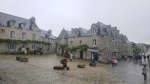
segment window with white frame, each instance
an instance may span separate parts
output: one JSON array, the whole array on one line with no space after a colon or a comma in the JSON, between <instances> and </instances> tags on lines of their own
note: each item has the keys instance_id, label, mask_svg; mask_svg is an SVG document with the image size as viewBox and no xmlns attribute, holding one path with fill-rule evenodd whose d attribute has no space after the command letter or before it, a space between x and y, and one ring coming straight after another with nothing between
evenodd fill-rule
<instances>
[{"instance_id":1,"label":"window with white frame","mask_svg":"<svg viewBox=\"0 0 150 84\"><path fill-rule=\"evenodd\" d=\"M26 38L26 33L24 31L22 34L22 39L25 40Z\"/></svg>"},{"instance_id":2,"label":"window with white frame","mask_svg":"<svg viewBox=\"0 0 150 84\"><path fill-rule=\"evenodd\" d=\"M96 45L96 39L93 39L93 45Z\"/></svg>"},{"instance_id":3,"label":"window with white frame","mask_svg":"<svg viewBox=\"0 0 150 84\"><path fill-rule=\"evenodd\" d=\"M34 50L35 50L35 44L31 44L31 49Z\"/></svg>"},{"instance_id":4,"label":"window with white frame","mask_svg":"<svg viewBox=\"0 0 150 84\"><path fill-rule=\"evenodd\" d=\"M42 37L42 41L44 41L44 37Z\"/></svg>"},{"instance_id":5,"label":"window with white frame","mask_svg":"<svg viewBox=\"0 0 150 84\"><path fill-rule=\"evenodd\" d=\"M33 40L35 40L36 36L36 34L33 34L32 39Z\"/></svg>"},{"instance_id":6,"label":"window with white frame","mask_svg":"<svg viewBox=\"0 0 150 84\"><path fill-rule=\"evenodd\" d=\"M96 30L97 29L93 28L93 34L96 34Z\"/></svg>"},{"instance_id":7,"label":"window with white frame","mask_svg":"<svg viewBox=\"0 0 150 84\"><path fill-rule=\"evenodd\" d=\"M8 49L16 49L16 44L15 43L12 43L8 44Z\"/></svg>"},{"instance_id":8,"label":"window with white frame","mask_svg":"<svg viewBox=\"0 0 150 84\"><path fill-rule=\"evenodd\" d=\"M15 38L15 31L11 31L10 38Z\"/></svg>"}]
</instances>

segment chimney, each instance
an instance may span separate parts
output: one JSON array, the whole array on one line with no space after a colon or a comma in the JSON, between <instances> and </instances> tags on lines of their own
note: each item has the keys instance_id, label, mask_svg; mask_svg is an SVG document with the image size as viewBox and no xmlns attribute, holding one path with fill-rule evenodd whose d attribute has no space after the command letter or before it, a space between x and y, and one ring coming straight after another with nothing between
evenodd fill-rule
<instances>
[{"instance_id":1,"label":"chimney","mask_svg":"<svg viewBox=\"0 0 150 84\"><path fill-rule=\"evenodd\" d=\"M48 30L48 32L51 36L52 34L52 30Z\"/></svg>"},{"instance_id":2,"label":"chimney","mask_svg":"<svg viewBox=\"0 0 150 84\"><path fill-rule=\"evenodd\" d=\"M34 24L36 19L35 17L31 17L30 20L30 22L31 20Z\"/></svg>"}]
</instances>

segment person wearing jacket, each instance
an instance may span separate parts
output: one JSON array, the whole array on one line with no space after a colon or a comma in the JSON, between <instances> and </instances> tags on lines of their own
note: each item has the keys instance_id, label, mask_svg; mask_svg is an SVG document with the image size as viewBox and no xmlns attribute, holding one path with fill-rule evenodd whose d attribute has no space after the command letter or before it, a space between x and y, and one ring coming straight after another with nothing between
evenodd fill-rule
<instances>
[{"instance_id":1,"label":"person wearing jacket","mask_svg":"<svg viewBox=\"0 0 150 84\"><path fill-rule=\"evenodd\" d=\"M147 72L148 70L146 66L143 66L142 71L143 71L142 74L144 76L144 80L147 80Z\"/></svg>"}]
</instances>

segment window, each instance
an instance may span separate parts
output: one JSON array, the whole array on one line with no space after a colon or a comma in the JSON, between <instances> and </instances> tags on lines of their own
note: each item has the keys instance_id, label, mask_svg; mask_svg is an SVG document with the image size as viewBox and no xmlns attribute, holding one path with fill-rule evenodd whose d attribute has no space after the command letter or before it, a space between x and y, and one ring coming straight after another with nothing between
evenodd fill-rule
<instances>
[{"instance_id":1,"label":"window","mask_svg":"<svg viewBox=\"0 0 150 84\"><path fill-rule=\"evenodd\" d=\"M73 41L70 41L70 45L73 46Z\"/></svg>"},{"instance_id":2,"label":"window","mask_svg":"<svg viewBox=\"0 0 150 84\"><path fill-rule=\"evenodd\" d=\"M31 47L32 50L35 50L35 44L32 44Z\"/></svg>"},{"instance_id":3,"label":"window","mask_svg":"<svg viewBox=\"0 0 150 84\"><path fill-rule=\"evenodd\" d=\"M93 34L96 34L96 30L97 29L93 28Z\"/></svg>"},{"instance_id":4,"label":"window","mask_svg":"<svg viewBox=\"0 0 150 84\"><path fill-rule=\"evenodd\" d=\"M44 41L44 37L42 37L42 41Z\"/></svg>"},{"instance_id":5,"label":"window","mask_svg":"<svg viewBox=\"0 0 150 84\"><path fill-rule=\"evenodd\" d=\"M79 43L80 43L81 46L82 44L82 40L81 39Z\"/></svg>"},{"instance_id":6,"label":"window","mask_svg":"<svg viewBox=\"0 0 150 84\"><path fill-rule=\"evenodd\" d=\"M48 41L50 44L50 39L48 37Z\"/></svg>"},{"instance_id":7,"label":"window","mask_svg":"<svg viewBox=\"0 0 150 84\"><path fill-rule=\"evenodd\" d=\"M16 49L16 45L14 43L10 43L9 45L8 43L8 49Z\"/></svg>"},{"instance_id":8,"label":"window","mask_svg":"<svg viewBox=\"0 0 150 84\"><path fill-rule=\"evenodd\" d=\"M32 40L35 40L36 36L36 34L33 34L33 36Z\"/></svg>"},{"instance_id":9,"label":"window","mask_svg":"<svg viewBox=\"0 0 150 84\"><path fill-rule=\"evenodd\" d=\"M25 40L26 38L26 33L24 31L22 34L22 39Z\"/></svg>"},{"instance_id":10,"label":"window","mask_svg":"<svg viewBox=\"0 0 150 84\"><path fill-rule=\"evenodd\" d=\"M21 28L25 28L25 25L23 24L21 24Z\"/></svg>"},{"instance_id":11,"label":"window","mask_svg":"<svg viewBox=\"0 0 150 84\"><path fill-rule=\"evenodd\" d=\"M15 31L11 31L10 38L15 38Z\"/></svg>"},{"instance_id":12,"label":"window","mask_svg":"<svg viewBox=\"0 0 150 84\"><path fill-rule=\"evenodd\" d=\"M96 45L96 39L93 39L93 45Z\"/></svg>"},{"instance_id":13,"label":"window","mask_svg":"<svg viewBox=\"0 0 150 84\"><path fill-rule=\"evenodd\" d=\"M45 43L47 40L47 38L45 38Z\"/></svg>"}]
</instances>

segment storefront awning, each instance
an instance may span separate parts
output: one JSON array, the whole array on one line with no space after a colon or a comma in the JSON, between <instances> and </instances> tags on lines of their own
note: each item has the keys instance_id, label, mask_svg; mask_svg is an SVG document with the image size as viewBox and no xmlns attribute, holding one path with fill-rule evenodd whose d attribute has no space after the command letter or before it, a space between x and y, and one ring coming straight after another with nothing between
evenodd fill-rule
<instances>
[{"instance_id":1,"label":"storefront awning","mask_svg":"<svg viewBox=\"0 0 150 84\"><path fill-rule=\"evenodd\" d=\"M93 49L88 49L89 52L99 52L101 50Z\"/></svg>"}]
</instances>

